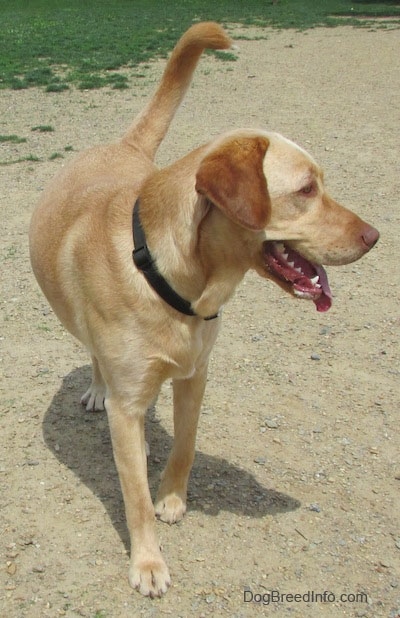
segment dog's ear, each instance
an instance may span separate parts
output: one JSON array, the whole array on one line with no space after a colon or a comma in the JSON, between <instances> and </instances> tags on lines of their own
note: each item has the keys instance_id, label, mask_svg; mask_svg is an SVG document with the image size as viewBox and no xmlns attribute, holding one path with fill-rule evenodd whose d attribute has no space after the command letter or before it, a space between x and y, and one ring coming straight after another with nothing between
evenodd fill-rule
<instances>
[{"instance_id":1,"label":"dog's ear","mask_svg":"<svg viewBox=\"0 0 400 618\"><path fill-rule=\"evenodd\" d=\"M250 230L262 230L267 224L270 214L270 200L263 168L263 160L270 142L266 137L238 137L223 143L205 157L202 161L196 176L196 191L205 196L225 213L234 222Z\"/></svg>"}]
</instances>

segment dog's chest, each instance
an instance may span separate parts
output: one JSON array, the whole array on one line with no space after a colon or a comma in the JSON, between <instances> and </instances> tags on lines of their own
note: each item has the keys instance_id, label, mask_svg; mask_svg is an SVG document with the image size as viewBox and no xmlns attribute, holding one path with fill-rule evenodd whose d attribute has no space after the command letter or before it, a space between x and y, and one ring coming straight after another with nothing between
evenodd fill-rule
<instances>
[{"instance_id":1,"label":"dog's chest","mask_svg":"<svg viewBox=\"0 0 400 618\"><path fill-rule=\"evenodd\" d=\"M198 368L202 367L207 363L209 355L217 337L218 330L218 323L210 324L206 322L201 324L196 328L190 328L181 332L181 336L175 338L170 349L169 360L171 371L171 377L178 379L189 379L195 374Z\"/></svg>"}]
</instances>

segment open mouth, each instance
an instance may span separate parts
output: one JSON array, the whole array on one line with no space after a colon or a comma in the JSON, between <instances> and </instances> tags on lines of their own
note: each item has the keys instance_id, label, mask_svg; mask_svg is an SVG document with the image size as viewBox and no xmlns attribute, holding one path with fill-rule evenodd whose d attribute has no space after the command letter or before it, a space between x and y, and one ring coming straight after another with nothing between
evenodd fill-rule
<instances>
[{"instance_id":1,"label":"open mouth","mask_svg":"<svg viewBox=\"0 0 400 618\"><path fill-rule=\"evenodd\" d=\"M310 262L283 242L267 241L264 244L264 255L265 263L270 273L282 281L291 286L293 294L298 297L312 300L316 304L317 311L324 312L330 309L332 302L332 296L326 272L322 266Z\"/></svg>"}]
</instances>

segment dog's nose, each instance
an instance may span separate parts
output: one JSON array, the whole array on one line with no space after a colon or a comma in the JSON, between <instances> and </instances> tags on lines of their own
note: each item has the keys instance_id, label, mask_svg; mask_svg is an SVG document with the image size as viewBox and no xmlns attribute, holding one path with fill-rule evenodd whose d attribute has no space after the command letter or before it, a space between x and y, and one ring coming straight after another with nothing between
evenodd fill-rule
<instances>
[{"instance_id":1,"label":"dog's nose","mask_svg":"<svg viewBox=\"0 0 400 618\"><path fill-rule=\"evenodd\" d=\"M375 245L379 238L379 232L373 227L369 225L366 225L362 233L362 239L366 246L370 249Z\"/></svg>"}]
</instances>

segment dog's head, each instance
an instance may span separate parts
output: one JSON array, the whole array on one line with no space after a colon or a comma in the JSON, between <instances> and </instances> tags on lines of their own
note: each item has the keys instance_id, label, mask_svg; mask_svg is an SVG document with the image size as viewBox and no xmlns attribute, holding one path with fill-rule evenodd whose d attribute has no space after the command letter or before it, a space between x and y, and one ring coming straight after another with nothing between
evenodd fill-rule
<instances>
[{"instance_id":1,"label":"dog's head","mask_svg":"<svg viewBox=\"0 0 400 618\"><path fill-rule=\"evenodd\" d=\"M202 160L196 176L196 190L218 208L234 223L255 233L255 238L259 246L255 254L254 268L263 276L270 278L287 291L296 296L313 300L318 311L327 311L331 305L331 294L326 273L322 265L341 265L355 261L371 249L379 238L379 233L353 213L330 198L324 187L323 172L309 154L292 142L278 134L247 131L236 131L213 143Z\"/></svg>"}]
</instances>

